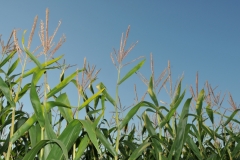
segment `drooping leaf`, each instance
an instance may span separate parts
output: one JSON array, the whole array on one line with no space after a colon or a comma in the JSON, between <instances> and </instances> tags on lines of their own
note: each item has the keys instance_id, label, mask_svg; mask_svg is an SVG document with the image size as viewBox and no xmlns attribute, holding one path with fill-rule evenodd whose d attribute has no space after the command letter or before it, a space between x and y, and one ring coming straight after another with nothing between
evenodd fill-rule
<instances>
[{"instance_id":1,"label":"drooping leaf","mask_svg":"<svg viewBox=\"0 0 240 160\"><path fill-rule=\"evenodd\" d=\"M59 142L60 140L66 148L67 151L69 151L77 139L79 135L82 128L82 127L81 123L77 120L72 120L66 127L58 138ZM64 155L61 151L61 150L58 145L54 145L47 158L47 160L51 160L54 159L58 160L62 159Z\"/></svg>"},{"instance_id":2,"label":"drooping leaf","mask_svg":"<svg viewBox=\"0 0 240 160\"><path fill-rule=\"evenodd\" d=\"M61 114L64 118L65 119L66 119L69 124L73 119L73 114L71 108L68 108L59 106L58 108ZM56 102L59 102L66 105L70 106L70 102L69 101L66 93L62 93L64 94L59 95L56 100Z\"/></svg>"},{"instance_id":3,"label":"drooping leaf","mask_svg":"<svg viewBox=\"0 0 240 160\"><path fill-rule=\"evenodd\" d=\"M69 159L68 158L67 150L65 146L60 140L56 139L51 139L53 140L42 140L24 156L23 160L33 160L38 152L46 145L50 143L54 143L58 144L55 146L59 147L60 151L60 153L64 155L65 159Z\"/></svg>"},{"instance_id":4,"label":"drooping leaf","mask_svg":"<svg viewBox=\"0 0 240 160\"><path fill-rule=\"evenodd\" d=\"M113 98L109 95L107 91L106 88L103 83L99 83L96 87L100 90L104 89L106 90L103 90L103 93L107 99L107 101L108 99L110 103L114 106L116 106L116 103Z\"/></svg>"}]
</instances>

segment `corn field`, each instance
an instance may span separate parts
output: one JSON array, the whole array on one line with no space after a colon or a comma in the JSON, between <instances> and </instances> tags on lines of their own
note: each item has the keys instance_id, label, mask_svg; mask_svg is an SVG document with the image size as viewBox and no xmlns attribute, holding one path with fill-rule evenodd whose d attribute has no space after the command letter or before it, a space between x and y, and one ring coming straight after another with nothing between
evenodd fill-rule
<instances>
[{"instance_id":1,"label":"corn field","mask_svg":"<svg viewBox=\"0 0 240 160\"><path fill-rule=\"evenodd\" d=\"M108 91L108 86L102 82L96 83L99 72L95 66L90 67L84 58L82 68L68 75L64 72L70 67L75 67L59 62L64 56L54 57L55 54L65 41L65 36L61 37L57 44L53 45L53 40L60 26L60 22L53 34L49 37L48 28L48 9L46 9L46 22L41 21L39 35L41 45L31 52L30 48L38 19L36 15L27 43L25 30L18 41L17 30L13 30L6 44L1 40L2 51L0 63L1 72L0 81L0 160L34 160L58 160L62 159L81 160L167 160L216 160L240 160L240 142L238 114L238 108L229 93L229 106L232 110L229 115L222 111L221 106L224 99L214 92L213 88L207 82L203 89L198 90L198 73L196 77L196 87L183 90L181 86L183 77L178 80L175 87L172 83L170 62L157 79L155 79L153 63L153 58L151 54L151 77L145 78L140 72L146 60L144 57L139 57L130 62L135 66L124 75L120 74L126 64L125 59L137 43L135 43L126 49L127 40L129 35L130 27L128 27L125 35L123 34L120 41L120 49L111 54L112 61L117 70L115 94L111 95ZM145 95L140 99L136 96L136 103L125 112L121 107L121 101L119 95L119 89L129 78L133 78L136 74L148 88ZM69 99L70 95L63 91L72 83L78 94L78 106L72 106ZM56 79L54 88L48 85L48 75L60 70L60 80ZM157 95L165 89L172 99L170 104L161 103L161 98ZM31 106L34 112L31 116L26 110L21 100L25 96L29 97ZM115 109L113 118L107 116L106 106ZM29 62L35 63L33 68L26 71L26 67ZM80 111L85 113L85 117L79 116ZM185 97L186 92L190 93L192 97ZM220 122L215 118L220 116ZM44 62L40 61L42 55ZM35 54L38 50L40 54Z\"/></svg>"}]
</instances>

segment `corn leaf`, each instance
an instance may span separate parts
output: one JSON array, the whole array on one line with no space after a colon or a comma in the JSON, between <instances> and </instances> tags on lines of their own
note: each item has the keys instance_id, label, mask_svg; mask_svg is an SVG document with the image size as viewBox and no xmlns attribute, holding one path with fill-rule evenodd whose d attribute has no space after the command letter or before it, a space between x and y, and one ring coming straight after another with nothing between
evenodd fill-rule
<instances>
[{"instance_id":1,"label":"corn leaf","mask_svg":"<svg viewBox=\"0 0 240 160\"><path fill-rule=\"evenodd\" d=\"M204 97L204 89L202 89L199 94L198 97L197 103L196 106L197 115L200 117L201 117L202 110L202 106Z\"/></svg>"},{"instance_id":2,"label":"corn leaf","mask_svg":"<svg viewBox=\"0 0 240 160\"><path fill-rule=\"evenodd\" d=\"M113 146L108 141L98 128L96 128L96 134L99 140L102 144L105 148L106 147L107 150L114 156L118 155L117 154Z\"/></svg>"},{"instance_id":3,"label":"corn leaf","mask_svg":"<svg viewBox=\"0 0 240 160\"><path fill-rule=\"evenodd\" d=\"M3 80L0 76L0 89L5 97L6 97L7 101L10 103L11 107L16 107L15 104L15 103L11 95L12 95L12 94L9 87L8 86Z\"/></svg>"},{"instance_id":4,"label":"corn leaf","mask_svg":"<svg viewBox=\"0 0 240 160\"><path fill-rule=\"evenodd\" d=\"M91 141L95 147L98 153L102 153L101 152L99 148L98 141L96 137L96 132L94 127L93 129L93 125L91 121L87 120L79 120L82 124L84 128L88 134L89 137Z\"/></svg>"},{"instance_id":5,"label":"corn leaf","mask_svg":"<svg viewBox=\"0 0 240 160\"><path fill-rule=\"evenodd\" d=\"M54 59L48 61L41 64L43 68L44 67L48 66L56 62L62 58L63 56L64 55L60 56ZM23 74L22 78L24 78L32 74L38 70L39 70L39 67L38 66L30 70ZM14 82L17 83L20 81L21 77L20 77Z\"/></svg>"},{"instance_id":6,"label":"corn leaf","mask_svg":"<svg viewBox=\"0 0 240 160\"><path fill-rule=\"evenodd\" d=\"M59 95L56 100L56 102L58 102L65 105L66 107L62 107L62 105L58 105L60 106L58 108L61 114L64 118L65 119L66 119L69 124L73 119L73 115L72 111L70 107L70 103L66 93L62 93L64 94ZM65 108L68 106L69 106L69 108Z\"/></svg>"},{"instance_id":7,"label":"corn leaf","mask_svg":"<svg viewBox=\"0 0 240 160\"><path fill-rule=\"evenodd\" d=\"M234 117L237 113L238 111L239 113L240 109L236 109L227 120L224 124L223 126L226 126Z\"/></svg>"},{"instance_id":8,"label":"corn leaf","mask_svg":"<svg viewBox=\"0 0 240 160\"><path fill-rule=\"evenodd\" d=\"M136 149L134 151L129 158L129 160L136 160L148 146L150 146L151 143L149 142L145 142L143 143Z\"/></svg>"},{"instance_id":9,"label":"corn leaf","mask_svg":"<svg viewBox=\"0 0 240 160\"><path fill-rule=\"evenodd\" d=\"M182 98L183 100L185 93L185 89L184 92L182 94L172 106L170 110L166 116L165 116L163 120L160 124L161 129L164 125L165 126L166 123L168 123L176 111L178 107L179 107L181 102L182 102Z\"/></svg>"},{"instance_id":10,"label":"corn leaf","mask_svg":"<svg viewBox=\"0 0 240 160\"><path fill-rule=\"evenodd\" d=\"M68 160L68 156L67 152L68 153L65 146L64 145L61 141L56 139L51 139L53 140L42 140L33 148L24 156L23 160L33 160L38 152L46 145L50 143L54 143L58 144L56 145L59 149L59 145L61 147L60 152L58 154L60 153L64 155L66 160L67 158Z\"/></svg>"},{"instance_id":11,"label":"corn leaf","mask_svg":"<svg viewBox=\"0 0 240 160\"><path fill-rule=\"evenodd\" d=\"M145 59L143 60L129 71L118 83L118 85L119 85L125 81L127 79L133 74L139 70L145 62Z\"/></svg>"},{"instance_id":12,"label":"corn leaf","mask_svg":"<svg viewBox=\"0 0 240 160\"><path fill-rule=\"evenodd\" d=\"M209 104L206 108L206 111L212 123L213 125L214 123L214 121L213 110L212 110L210 105Z\"/></svg>"},{"instance_id":13,"label":"corn leaf","mask_svg":"<svg viewBox=\"0 0 240 160\"><path fill-rule=\"evenodd\" d=\"M84 135L83 140L82 138L79 144L78 149L76 153L75 159L73 160L79 160L83 154L87 147L90 141L87 135Z\"/></svg>"},{"instance_id":14,"label":"corn leaf","mask_svg":"<svg viewBox=\"0 0 240 160\"><path fill-rule=\"evenodd\" d=\"M8 76L15 70L18 65L19 61L19 57L11 66L8 71L7 74Z\"/></svg>"},{"instance_id":15,"label":"corn leaf","mask_svg":"<svg viewBox=\"0 0 240 160\"><path fill-rule=\"evenodd\" d=\"M59 142L60 140L66 148L67 151L69 151L77 139L80 132L82 128L82 127L81 123L77 120L72 120L66 127L58 138ZM47 160L51 160L54 159L59 160L63 158L63 156L65 156L61 150L58 145L54 145L54 146L50 152L47 158Z\"/></svg>"},{"instance_id":16,"label":"corn leaf","mask_svg":"<svg viewBox=\"0 0 240 160\"><path fill-rule=\"evenodd\" d=\"M112 105L116 106L116 103L113 98L109 95L107 91L106 88L102 82L100 83L95 87L98 87L96 88L100 90L104 89L106 90L103 90L103 93L107 99Z\"/></svg>"},{"instance_id":17,"label":"corn leaf","mask_svg":"<svg viewBox=\"0 0 240 160\"><path fill-rule=\"evenodd\" d=\"M41 134L38 133L41 133L41 129L39 123L36 123L36 124L31 127L30 127L29 131L30 139L32 147L36 147L35 146L39 141L40 143L41 138Z\"/></svg>"},{"instance_id":18,"label":"corn leaf","mask_svg":"<svg viewBox=\"0 0 240 160\"><path fill-rule=\"evenodd\" d=\"M0 64L0 68L6 64L14 55L17 51L18 50L13 50Z\"/></svg>"},{"instance_id":19,"label":"corn leaf","mask_svg":"<svg viewBox=\"0 0 240 160\"><path fill-rule=\"evenodd\" d=\"M96 97L98 97L103 91L104 90L106 89L102 89L96 93L86 100L82 105L78 107L78 110L80 110L90 103L92 100L96 99Z\"/></svg>"},{"instance_id":20,"label":"corn leaf","mask_svg":"<svg viewBox=\"0 0 240 160\"><path fill-rule=\"evenodd\" d=\"M184 140L186 137L188 133L187 131L186 133L186 129L188 117L187 115L188 115L190 103L192 98L189 98L185 103L183 107L183 108L178 125L177 126L177 133L176 137L172 146L169 154L168 159L172 159L173 153L175 158L175 159L179 159L182 151L183 144L185 143Z\"/></svg>"},{"instance_id":21,"label":"corn leaf","mask_svg":"<svg viewBox=\"0 0 240 160\"><path fill-rule=\"evenodd\" d=\"M23 48L26 53L30 58L32 61L33 59L33 61L41 70L43 68L41 64L35 56L29 51L27 50L29 49L25 48L24 43L25 39L24 41L24 35L25 37L26 30L24 30L22 38L22 42Z\"/></svg>"},{"instance_id":22,"label":"corn leaf","mask_svg":"<svg viewBox=\"0 0 240 160\"><path fill-rule=\"evenodd\" d=\"M157 98L153 88L153 82L152 75L149 82L148 91L147 89L148 93L156 106L159 106Z\"/></svg>"},{"instance_id":23,"label":"corn leaf","mask_svg":"<svg viewBox=\"0 0 240 160\"><path fill-rule=\"evenodd\" d=\"M84 70L79 70L75 72L66 78L51 90L47 95L48 98L52 97L52 96L60 91L67 85L68 85L69 81L70 83L71 81L78 73L79 72L83 71Z\"/></svg>"},{"instance_id":24,"label":"corn leaf","mask_svg":"<svg viewBox=\"0 0 240 160\"><path fill-rule=\"evenodd\" d=\"M43 113L43 109L41 105L40 98L39 100L38 94L36 90L36 87L35 86L40 77L43 73L43 71L41 71L37 73L34 73L31 86L30 93L30 99L35 113L38 121L41 127L44 127L45 121L44 115Z\"/></svg>"}]
</instances>

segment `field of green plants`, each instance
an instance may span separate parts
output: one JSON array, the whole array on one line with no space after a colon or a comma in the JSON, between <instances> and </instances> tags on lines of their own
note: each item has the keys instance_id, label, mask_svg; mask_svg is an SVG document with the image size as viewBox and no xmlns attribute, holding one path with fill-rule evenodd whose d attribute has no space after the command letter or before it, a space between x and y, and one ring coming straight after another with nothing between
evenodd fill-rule
<instances>
[{"instance_id":1,"label":"field of green plants","mask_svg":"<svg viewBox=\"0 0 240 160\"><path fill-rule=\"evenodd\" d=\"M50 37L48 31L48 9L46 9L46 22L41 21L39 35L41 43L37 49L41 50L39 55L35 54L36 50L30 51L30 48L38 19L36 15L28 40L26 40L26 30L22 33L13 30L6 44L1 39L0 82L0 160L34 160L58 160L62 159L83 160L136 160L176 160L180 159L187 160L240 160L240 140L238 114L238 108L229 93L229 108L222 109L222 103L226 99L219 94L207 82L201 91L198 86L198 73L196 77L196 87L183 90L181 86L183 76L173 86L170 62L166 68L159 76L154 75L153 58L151 54L151 77L146 78L141 75L140 70L144 65L146 58L140 57L130 62L134 64L133 68L127 71L125 75L121 74L125 64L130 64L124 61L126 57L135 46L135 43L126 50L126 46L130 28L122 35L119 50L112 53L111 57L113 64L117 69L115 95L109 94L107 85L102 82L95 83L99 71L89 65L84 58L83 67L70 74L65 72L70 66L61 61L64 56L54 57L54 55L65 41L65 37L60 38L57 44L53 46L53 41L58 29L59 25ZM136 74L148 87L145 96L139 99L136 91L136 103L126 111L122 109L119 91L121 84L126 83L129 78L136 78ZM75 86L78 96L78 106L72 106L68 94L64 91L71 83ZM60 79L56 79L54 88L48 85L48 75L61 70ZM159 91L167 90L171 100L171 104L165 104L160 100ZM112 107L115 111L113 117L106 116L106 105ZM25 109L24 103L31 104L35 114L28 113ZM29 62L33 63L34 67L28 70L25 69ZM30 102L23 101L23 97L29 97ZM79 116L80 111L85 113L85 117ZM192 97L185 97L186 92L190 93ZM17 33L22 34L18 40ZM231 112L225 115L225 111Z\"/></svg>"}]
</instances>

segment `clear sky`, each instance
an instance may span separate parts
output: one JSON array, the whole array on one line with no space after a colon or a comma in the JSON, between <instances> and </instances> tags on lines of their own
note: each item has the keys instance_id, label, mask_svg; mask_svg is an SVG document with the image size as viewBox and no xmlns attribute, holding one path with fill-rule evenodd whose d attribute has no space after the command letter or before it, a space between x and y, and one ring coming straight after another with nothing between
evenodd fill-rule
<instances>
[{"instance_id":1,"label":"clear sky","mask_svg":"<svg viewBox=\"0 0 240 160\"><path fill-rule=\"evenodd\" d=\"M110 93L114 95L114 89L116 84L117 74L116 70L110 59L110 54L114 48L118 49L121 35L127 28L131 24L128 46L134 42L139 41L137 45L129 55L125 62L129 61L140 56L145 56L147 60L144 66L140 71L146 78L150 79L150 53L153 53L156 76L162 72L167 65L168 60L170 60L172 67L173 82L184 73L183 88L187 88L191 85L195 85L195 77L197 70L199 73L199 84L201 89L207 79L212 86L219 86L217 91L227 92L231 92L235 100L239 105L240 93L240 76L239 72L240 64L240 1L236 0L227 1L221 0L206 0L196 1L192 0L152 1L143 1L136 0L126 1L80 1L7 1L1 2L0 9L0 20L1 18L0 32L6 40L14 28L18 28L23 29L18 32L19 38L25 28L30 32L33 22L34 17L38 15L40 19L45 20L45 9L49 7L50 13L50 34L52 34L60 19L62 23L55 41L63 34L68 38L62 47L55 55L55 57L64 54L67 64L78 64L75 68L70 69L68 73L75 71L76 67L82 68L83 60L85 56L90 64L96 65L97 69L101 69L97 83L101 81L106 85ZM134 101L133 85L136 84L140 97L147 88L139 79L135 74L121 86L120 92L124 105L131 105ZM73 100L76 92L73 87L68 89L73 89L71 99L71 103L76 104ZM124 74L135 64L132 64L122 70ZM38 41L38 34L33 38ZM39 30L39 21L36 28ZM60 77L57 73L55 76ZM164 96L160 99L164 100Z\"/></svg>"}]
</instances>

